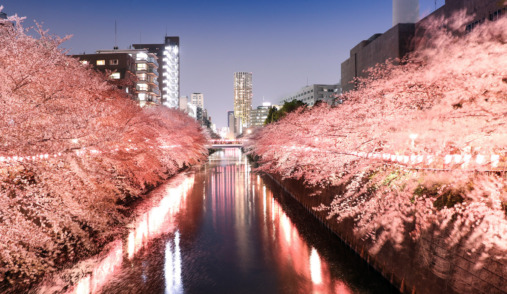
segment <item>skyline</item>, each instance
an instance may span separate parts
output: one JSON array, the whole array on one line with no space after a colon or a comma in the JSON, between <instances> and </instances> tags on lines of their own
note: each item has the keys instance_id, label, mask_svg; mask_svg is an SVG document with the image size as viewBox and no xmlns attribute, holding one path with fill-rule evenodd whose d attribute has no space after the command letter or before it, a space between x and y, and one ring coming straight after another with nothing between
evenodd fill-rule
<instances>
[{"instance_id":1,"label":"skyline","mask_svg":"<svg viewBox=\"0 0 507 294\"><path fill-rule=\"evenodd\" d=\"M43 28L58 36L73 35L62 47L68 49L70 54L93 53L97 50L112 49L115 45L115 21L117 25L117 44L120 49L126 49L133 43L163 43L165 36L179 36L181 48L181 96L189 96L195 92L203 93L205 107L217 127L227 126L227 111L233 110L234 92L234 72L253 72L253 109L262 104L263 100L276 104L281 97L296 91L308 83L334 84L340 82L340 64L347 59L350 49L363 40L376 33L385 33L392 25L392 1L364 0L360 4L347 1L320 1L318 5L307 0L270 2L261 0L254 3L230 1L208 2L204 1L164 2L151 1L149 6L138 0L100 2L96 0L79 3L60 0L48 1L44 4L33 0L8 0L0 2L4 7L3 12L27 17L24 25L32 25L34 19L43 24ZM435 7L434 0L420 0L420 11L422 16L431 13ZM444 0L438 0L437 7L443 5Z\"/></svg>"}]
</instances>

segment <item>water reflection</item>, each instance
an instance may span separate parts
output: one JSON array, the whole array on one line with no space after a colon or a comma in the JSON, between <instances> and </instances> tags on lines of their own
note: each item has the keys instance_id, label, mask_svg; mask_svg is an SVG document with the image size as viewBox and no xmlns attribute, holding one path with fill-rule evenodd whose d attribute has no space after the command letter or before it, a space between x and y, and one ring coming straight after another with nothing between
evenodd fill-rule
<instances>
[{"instance_id":1,"label":"water reflection","mask_svg":"<svg viewBox=\"0 0 507 294\"><path fill-rule=\"evenodd\" d=\"M165 279L165 293L183 293L182 276L182 266L180 248L179 244L180 238L179 232L176 232L174 240L170 240L166 243L165 254L165 263L164 267Z\"/></svg>"},{"instance_id":2,"label":"water reflection","mask_svg":"<svg viewBox=\"0 0 507 294\"><path fill-rule=\"evenodd\" d=\"M160 195L154 195L152 200L139 207L140 211L147 210L138 216L136 221L128 226L132 228L129 232L126 242L122 240L118 240L109 245L112 247L101 261L97 265L90 274L79 280L74 288L66 293L84 294L95 293L99 293L101 289L114 275L116 270L122 266L124 247L126 247L127 257L130 260L142 249L149 244L150 240L158 237L163 234L171 232L175 229L175 218L179 211L185 208L186 202L186 197L193 186L194 182L194 175L180 175L172 180L170 184L164 186L164 189L158 190L155 193ZM166 263L168 267L166 271L169 293L178 293L182 291L181 274L181 258L179 254L179 236L177 232L177 236L173 247L168 241L167 256ZM154 203L160 198L162 199L155 206Z\"/></svg>"},{"instance_id":3,"label":"water reflection","mask_svg":"<svg viewBox=\"0 0 507 294\"><path fill-rule=\"evenodd\" d=\"M231 148L211 155L209 163L187 175L182 175L172 180L168 186L152 195L152 199L141 210L126 239L111 247L106 258L98 264L97 270L81 280L71 293L200 293L327 293L385 292L390 289L386 281L373 274L334 237L329 237L324 229L296 203L290 204L281 191L273 192L273 186L269 185L259 175L252 172L247 160L240 150Z\"/></svg>"},{"instance_id":4,"label":"water reflection","mask_svg":"<svg viewBox=\"0 0 507 294\"><path fill-rule=\"evenodd\" d=\"M273 245L270 253L276 265L277 263L278 275L283 279L284 283L290 284L296 282L298 286L295 290L301 293L335 293L335 289L339 288L342 293L352 293L352 290L340 280L332 276L326 261L322 260L317 249L308 244L307 240L303 237L295 225L285 212L282 206L274 197L271 191L266 191L266 186L256 183L256 189L263 192L263 195L262 210L271 216L271 219L266 219L265 215L262 220L267 224L261 227L266 231L262 235L268 238L267 242Z\"/></svg>"}]
</instances>

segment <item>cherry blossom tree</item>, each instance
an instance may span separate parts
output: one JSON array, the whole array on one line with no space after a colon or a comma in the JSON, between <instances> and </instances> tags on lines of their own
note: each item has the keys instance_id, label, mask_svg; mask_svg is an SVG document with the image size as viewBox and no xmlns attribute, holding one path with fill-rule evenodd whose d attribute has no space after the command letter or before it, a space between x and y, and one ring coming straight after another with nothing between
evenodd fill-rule
<instances>
[{"instance_id":1,"label":"cherry blossom tree","mask_svg":"<svg viewBox=\"0 0 507 294\"><path fill-rule=\"evenodd\" d=\"M449 19L432 19L426 22L425 32L416 40L417 50L400 62L389 61L370 69L368 77L356 80L358 88L343 95L343 104L336 107L321 105L308 110L291 113L279 122L271 124L251 136L247 148L259 158L259 170L301 180L317 187L342 186L346 192L336 196L332 202L323 204L316 209L328 212L328 217L340 222L347 218L354 219L358 236L375 244L371 250L375 254L388 240L399 247L408 235L415 239L436 226L441 231L451 231L448 241L449 246L462 245L473 251L480 251L484 258L492 256L505 259L507 223L504 210L507 199L505 181L500 175L507 165L507 115L507 45L507 18L502 18L478 27L468 34L458 33L466 20L461 13Z\"/></svg>"},{"instance_id":2,"label":"cherry blossom tree","mask_svg":"<svg viewBox=\"0 0 507 294\"><path fill-rule=\"evenodd\" d=\"M199 162L207 156L206 143L207 137L195 120L177 110L160 107L141 108L107 81L107 77L66 54L60 45L69 37L61 38L51 35L38 24L28 28L23 26L23 17L12 16L0 21L0 133L0 243L0 292L20 292L20 288L65 265L96 252L121 231L121 225L128 221L127 205L185 167Z\"/></svg>"}]
</instances>

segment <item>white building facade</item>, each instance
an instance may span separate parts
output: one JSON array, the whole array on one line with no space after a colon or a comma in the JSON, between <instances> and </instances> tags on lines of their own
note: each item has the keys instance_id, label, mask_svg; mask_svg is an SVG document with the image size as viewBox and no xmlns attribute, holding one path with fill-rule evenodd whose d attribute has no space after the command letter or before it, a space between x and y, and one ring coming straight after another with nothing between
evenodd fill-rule
<instances>
[{"instance_id":1,"label":"white building facade","mask_svg":"<svg viewBox=\"0 0 507 294\"><path fill-rule=\"evenodd\" d=\"M325 102L329 104L335 104L340 102L336 102L338 98L341 93L341 85L339 84L325 85L327 84L313 84L302 88L298 91L284 97L280 100L280 104L284 104L285 102L289 102L295 100L299 100L305 103L310 106L313 106L317 101L321 101Z\"/></svg>"},{"instance_id":2,"label":"white building facade","mask_svg":"<svg viewBox=\"0 0 507 294\"><path fill-rule=\"evenodd\" d=\"M191 94L191 98L190 100L192 104L196 105L196 106L201 108L204 109L204 98L202 93L193 93Z\"/></svg>"}]
</instances>

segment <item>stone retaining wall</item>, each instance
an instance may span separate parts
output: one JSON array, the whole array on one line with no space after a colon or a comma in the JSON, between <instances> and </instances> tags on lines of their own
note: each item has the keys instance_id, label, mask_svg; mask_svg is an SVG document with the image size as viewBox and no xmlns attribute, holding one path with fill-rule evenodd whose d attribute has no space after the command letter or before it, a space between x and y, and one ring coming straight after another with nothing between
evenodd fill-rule
<instances>
[{"instance_id":1,"label":"stone retaining wall","mask_svg":"<svg viewBox=\"0 0 507 294\"><path fill-rule=\"evenodd\" d=\"M353 219L347 219L339 223L332 219L326 219L327 212L320 212L312 209L320 204L329 205L334 196L343 192L340 187L331 187L324 190L318 195L311 196L315 191L305 187L301 181L290 179L283 179L276 175L267 175L279 184L323 224L332 231L345 243L394 285L403 293L507 293L507 264L491 259L484 260L484 267L475 268L479 261L479 254L465 251L461 246L450 248L446 245L445 240L448 234L434 229L426 232L415 242L407 235L400 251L387 242L376 255L370 255L369 250L373 244L369 241L364 241L353 234Z\"/></svg>"}]
</instances>

